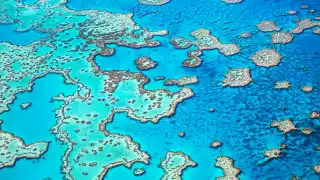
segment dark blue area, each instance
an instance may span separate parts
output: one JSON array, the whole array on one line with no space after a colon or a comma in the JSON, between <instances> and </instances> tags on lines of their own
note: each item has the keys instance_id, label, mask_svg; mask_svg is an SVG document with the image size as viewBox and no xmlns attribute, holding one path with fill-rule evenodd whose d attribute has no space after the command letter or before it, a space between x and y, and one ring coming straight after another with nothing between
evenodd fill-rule
<instances>
[{"instance_id":1,"label":"dark blue area","mask_svg":"<svg viewBox=\"0 0 320 180\"><path fill-rule=\"evenodd\" d=\"M295 19L313 18L319 14L320 1L280 1L244 0L242 4L226 5L218 1L173 1L160 7L139 5L132 6L131 11L135 14L134 19L140 26L153 30L169 29L169 37L177 36L190 37L190 32L199 28L207 28L224 43L230 42L237 43L242 49L241 53L231 57L225 57L216 51L205 51L201 57L204 61L201 67L196 69L181 68L181 63L186 57L186 51L173 49L167 40L161 39L163 45L159 48L134 50L129 48L117 48L116 54L110 58L99 57L95 60L102 69L120 69L134 71L138 71L133 65L134 59L145 54L160 63L158 67L144 73L149 77L164 75L168 78L195 75L199 77L200 82L192 86L196 96L180 104L174 117L162 119L158 124L142 124L123 115L116 116L113 122L106 126L109 131L128 135L141 145L142 150L146 151L152 156L151 165L146 167L147 173L142 177L134 178L131 171L124 168L116 168L111 170L106 179L114 180L118 178L120 173L124 179L159 179L163 173L157 166L167 151L182 151L190 155L198 164L197 168L186 170L183 176L183 180L202 179L211 179L222 175L221 170L214 167L215 157L223 155L229 156L235 160L235 165L242 170L241 179L289 179L292 174L304 179L316 180L320 178L312 169L312 165L319 163L320 156L316 149L320 142L320 135L316 132L320 129L319 122L309 119L308 115L312 111L320 109L319 91L320 79L319 65L320 51L320 36L313 34L311 29L294 37L294 41L286 45L275 45L271 43L270 33L260 33L255 26L262 20L274 20L285 32L293 28ZM221 82L229 68L239 68L246 67L250 68L253 82L244 88L221 88ZM270 68L258 67L248 59L258 50L264 48L274 48L279 51L284 58L278 66ZM315 132L310 136L303 135L299 131L286 135L270 127L272 120L291 119L299 129L306 127L312 128ZM279 148L281 143L286 143L288 147L278 160L266 161L263 155L265 149ZM98 7L110 11L121 8L120 1L118 8L105 2L85 2L87 7ZM286 80L292 83L292 88L285 90L278 90L274 88L276 82ZM223 146L218 149L211 149L207 146L215 139L222 140ZM314 92L307 94L301 91L303 85L311 85L315 88ZM255 37L245 40L237 37L243 32L251 32ZM316 13L311 13L307 10L302 10L298 7L305 4L309 5L312 9L316 9ZM288 17L287 12L292 9L298 10L298 15ZM186 137L181 139L176 134L181 131L186 132ZM158 83L152 82L145 87L161 87ZM209 113L208 108L215 108L215 113ZM128 12L127 6L122 12ZM73 5L71 0L68 5Z\"/></svg>"},{"instance_id":2,"label":"dark blue area","mask_svg":"<svg viewBox=\"0 0 320 180\"><path fill-rule=\"evenodd\" d=\"M23 32L23 33L15 31L16 25L17 24L0 24L0 42L6 41L7 42L18 45L26 45L43 38L47 36L47 34L38 32L33 30L31 30L27 32Z\"/></svg>"}]
</instances>

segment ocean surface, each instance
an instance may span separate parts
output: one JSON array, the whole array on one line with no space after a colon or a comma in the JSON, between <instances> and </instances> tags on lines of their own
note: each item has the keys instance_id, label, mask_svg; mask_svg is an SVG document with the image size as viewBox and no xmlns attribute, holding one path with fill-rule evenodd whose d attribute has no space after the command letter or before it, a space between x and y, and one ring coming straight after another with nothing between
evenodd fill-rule
<instances>
[{"instance_id":1,"label":"ocean surface","mask_svg":"<svg viewBox=\"0 0 320 180\"><path fill-rule=\"evenodd\" d=\"M115 49L115 54L111 56L96 56L94 60L102 70L122 70L132 72L141 72L151 80L143 88L150 90L167 88L171 91L177 91L182 87L174 86L163 86L163 81L154 81L153 77L164 76L168 79L189 76L198 76L199 83L185 86L193 90L195 96L178 104L174 115L162 118L158 123L143 123L129 117L124 113L117 113L111 122L106 124L106 129L110 132L130 136L134 142L140 144L140 149L151 155L150 164L134 163L132 167L118 166L109 170L103 180L158 180L165 174L159 165L168 151L183 152L196 162L198 166L186 168L181 176L183 180L212 180L223 175L223 171L214 165L218 156L228 156L234 160L234 166L242 170L238 177L242 180L288 180L293 174L304 180L319 180L320 176L312 169L313 165L320 164L320 151L315 149L320 145L320 120L308 118L311 111L320 111L320 35L313 33L311 28L295 36L292 42L284 45L272 44L270 34L258 30L256 25L263 20L272 20L285 32L296 26L293 20L320 17L320 0L245 0L237 4L227 4L218 0L173 0L161 6L150 6L141 4L136 0L68 0L65 5L73 10L103 10L113 13L133 13L133 20L138 25L151 31L168 30L169 35L152 38L161 42L159 47L133 48L124 46L112 45ZM42 180L46 178L53 180L63 179L64 175L61 171L62 157L67 147L49 131L57 122L54 112L63 102L51 100L62 92L65 96L73 94L77 88L64 82L63 76L56 74L49 74L34 81L33 90L19 93L13 103L9 105L10 110L0 114L1 130L12 133L21 138L28 144L40 141L50 141L48 149L39 159L19 159L13 166L0 169L0 180ZM222 42L237 44L241 49L240 53L226 57L217 50L203 51L201 67L187 68L182 66L183 60L187 58L187 52L195 46L185 49L175 49L169 42L172 37L181 36L191 40L190 32L205 27ZM49 35L32 30L25 32L16 32L14 24L0 24L0 41L7 42L18 45L27 45ZM231 68L250 68L253 81L245 87L222 87L223 75ZM249 59L255 52L264 48L272 48L280 52L283 57L279 65L269 68L259 67ZM298 129L311 128L314 132L309 136L296 131L285 134L276 128L270 128L272 120L290 119ZM150 70L140 71L133 62L140 56L148 56L159 64ZM266 149L279 148L281 143L288 145L279 158L268 160L263 156ZM290 89L276 89L275 84L280 81L289 81L291 85ZM304 93L300 88L308 84L314 88L312 93ZM147 171L141 176L134 176L134 168L143 168ZM210 148L212 140L222 141L222 146L218 148ZM239 34L250 31L254 36L247 39L240 38ZM20 104L31 101L31 107L21 110ZM297 10L298 14L289 16L287 12L292 9ZM179 137L177 132L185 132L185 137ZM300 5L308 5L310 9L301 9ZM36 2L33 0L25 0L26 4ZM209 108L214 108L214 112L209 112ZM314 9L314 14L308 11Z\"/></svg>"}]
</instances>

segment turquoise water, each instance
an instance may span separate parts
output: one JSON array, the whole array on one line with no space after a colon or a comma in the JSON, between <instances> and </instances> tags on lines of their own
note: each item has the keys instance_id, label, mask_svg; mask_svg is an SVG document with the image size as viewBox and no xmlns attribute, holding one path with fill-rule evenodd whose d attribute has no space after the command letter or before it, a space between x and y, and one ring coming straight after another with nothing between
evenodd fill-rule
<instances>
[{"instance_id":1,"label":"turquoise water","mask_svg":"<svg viewBox=\"0 0 320 180\"><path fill-rule=\"evenodd\" d=\"M130 168L120 166L110 169L104 180L131 180L129 179L146 180L160 179L165 172L158 166L168 151L182 151L198 164L196 168L189 168L183 171L182 180L202 180L213 179L223 175L222 170L214 167L215 159L219 156L228 156L235 160L235 166L241 169L240 179L276 180L289 179L293 173L302 179L313 180L319 179L319 175L312 170L312 165L320 163L320 153L315 150L320 143L320 122L307 117L311 111L320 110L320 70L320 36L312 33L311 29L295 37L292 43L285 45L272 45L269 34L260 32L254 26L263 20L273 20L285 31L294 27L293 20L320 16L320 1L294 0L245 0L239 4L227 5L219 1L202 0L198 1L184 0L174 0L162 6L147 6L139 4L136 0L103 1L69 0L66 5L74 10L95 9L104 10L114 13L134 13L133 19L139 26L155 31L167 29L170 35L153 38L161 42L161 46L157 47L136 49L122 46L113 45L116 51L113 56L97 56L94 60L102 70L123 70L131 72L140 72L134 64L134 60L141 56L148 56L159 63L157 67L143 72L151 80L144 88L151 89L167 88L174 92L181 88L163 86L161 81L155 82L152 78L164 75L167 79L185 76L198 76L199 83L186 86L193 89L195 96L179 104L173 116L163 118L156 124L150 122L142 123L129 117L124 113L117 113L111 122L106 124L106 129L110 132L130 136L134 142L140 144L140 148L151 156L150 164L136 163ZM21 159L12 167L0 169L0 179L21 180L28 176L27 180L39 180L49 177L53 180L62 179L61 168L61 158L66 149L49 130L57 122L53 111L63 104L58 101L51 101L52 97L62 93L69 96L75 92L76 86L63 84L63 76L51 74L36 80L32 91L18 94L9 111L0 115L3 122L1 129L20 137L27 143L42 141L50 141L49 150L39 159ZM241 49L241 53L228 57L222 55L217 50L205 51L201 58L203 62L199 68L184 68L181 63L187 56L187 50L177 50L169 43L170 37L181 36L191 39L190 33L199 28L207 28L223 42L237 44ZM14 25L1 25L0 34L0 41L7 41L14 44L25 45L44 37L47 34L40 34L34 31L22 32L14 32ZM250 67L253 80L249 85L240 88L220 87L228 68ZM266 47L278 50L284 58L279 65L268 69L256 66L252 61L248 60L256 51ZM286 135L269 126L273 120L288 119L292 120L297 128L310 127L314 132L310 137L295 131ZM282 142L288 146L280 158L266 161L263 155L264 150L279 147ZM274 89L275 82L286 80L291 83L290 89ZM145 167L146 173L142 176L133 176L133 168ZM312 85L314 89L313 93L305 93L300 90L303 85ZM208 147L213 140L219 140L224 144L216 149ZM244 32L252 32L253 38L242 39L237 36ZM306 4L317 11L311 13L298 7ZM33 103L28 109L22 110L19 105L24 102ZM299 14L292 16L284 15L291 9L297 9ZM177 132L186 132L185 138L178 137ZM208 112L210 108L216 109L213 113Z\"/></svg>"},{"instance_id":2,"label":"turquoise water","mask_svg":"<svg viewBox=\"0 0 320 180\"><path fill-rule=\"evenodd\" d=\"M57 119L54 118L52 110L58 108L62 103L51 101L52 97L56 96L62 92L66 95L73 93L77 89L73 86L64 84L64 80L62 76L54 74L50 74L36 81L32 91L18 94L14 103L10 105L10 111L1 114L0 118L3 122L0 129L7 132L13 132L15 136L22 137L25 143L29 144L40 141L49 141L50 143L48 151L39 159L22 159L17 162L14 167L12 167L1 169L0 174L1 179L19 180L26 179L26 174L28 175L27 179L43 179L49 177L57 179L62 179L62 174L60 173L61 157L66 149L66 147L56 140L55 136L50 133L49 129L56 123ZM20 103L31 102L31 106L26 109L20 109Z\"/></svg>"}]
</instances>

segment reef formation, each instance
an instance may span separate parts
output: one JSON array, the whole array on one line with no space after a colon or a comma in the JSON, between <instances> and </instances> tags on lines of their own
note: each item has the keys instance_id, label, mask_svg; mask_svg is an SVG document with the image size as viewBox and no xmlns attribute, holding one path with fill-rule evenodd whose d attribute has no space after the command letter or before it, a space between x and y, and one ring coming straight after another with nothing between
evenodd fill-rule
<instances>
[{"instance_id":1,"label":"reef formation","mask_svg":"<svg viewBox=\"0 0 320 180\"><path fill-rule=\"evenodd\" d=\"M173 115L178 104L195 95L190 88L181 87L199 82L198 76L186 76L176 79L171 78L166 80L164 76L154 77L155 81L165 80L162 85L178 85L179 90L172 92L167 89L148 90L143 87L150 81L144 74L117 70L102 70L93 59L97 56L112 56L115 52L114 45L132 48L155 47L161 45L154 37L168 34L167 30L152 32L137 25L132 19L133 14L110 13L106 11L94 10L87 10L77 11L70 9L63 4L67 1L52 0L40 1L32 5L27 5L20 1L8 0L0 7L0 23L17 25L16 32L23 32L33 30L49 34L44 38L26 45L17 45L6 42L0 42L0 114L9 110L9 105L14 102L17 94L27 91L31 91L35 80L50 74L59 74L64 77L65 83L77 86L77 90L71 95L60 94L53 98L54 101L60 101L64 104L54 111L58 121L49 131L60 141L68 146L62 158L61 169L67 179L104 179L110 169L122 165L128 168L132 167L133 163L140 162L149 165L150 155L139 146L130 136L108 131L108 126L113 120L116 113L124 112L131 118L141 122L148 122L157 123L161 118ZM232 43L223 43L207 29L201 28L190 33L193 40L178 36L171 38L170 43L177 49L187 49L191 46L196 49L188 50L187 57L183 62L184 67L197 67L201 65L202 61L200 57L204 51L217 50L219 55L227 57L237 55L241 56L242 46ZM289 44L297 34L320 25L320 22L310 19L296 20L296 27L287 32L282 32L275 22L270 20L260 22L257 26L258 30L266 34L270 33L273 48L264 48L255 52L250 59L256 66L267 67L277 66L283 57L277 50L277 44ZM26 145L22 139L10 133L0 131L1 156L0 163L0 168L11 166L20 158L40 158L47 150L50 143L42 141ZM161 179L181 179L182 172L188 167L194 167L198 165L189 156L181 152L168 152L159 166L166 172ZM247 86L252 80L249 68L230 68L222 81L222 86L239 87ZM239 179L240 169L235 167L232 158L221 156L216 159L215 166L223 170L225 176L216 179ZM275 127L285 134L297 129L291 120L272 121L271 127ZM135 62L139 70L146 70L156 67L157 63L147 56L137 58ZM280 157L282 150L286 145L282 143L281 148L275 148L263 151L268 160ZM139 3L146 5L165 5L170 0L139 0ZM289 81L280 81L276 83L276 89L288 89L291 85ZM306 85L300 88L307 95L319 92L311 86ZM141 176L147 171L143 168L134 168L134 176ZM315 110L309 114L310 118L315 120L320 118L320 112ZM301 128L301 134L312 135L313 128ZM223 144L217 140L211 143L209 147L216 148ZM240 38L250 38L254 35L249 32L241 33ZM221 0L229 4L239 3L243 0ZM316 173L320 173L320 165L313 165L313 169ZM31 103L22 103L20 107L24 109L30 107ZM185 132L178 132L179 137L185 137ZM296 10L289 10L290 15L296 14ZM320 34L318 28L312 31L316 34ZM213 112L214 108L210 108L208 112ZM309 8L304 5L303 9Z\"/></svg>"},{"instance_id":2,"label":"reef formation","mask_svg":"<svg viewBox=\"0 0 320 180\"><path fill-rule=\"evenodd\" d=\"M9 110L8 105L13 102L17 93L31 90L35 80L50 73L61 74L67 83L76 85L79 89L70 96L58 95L53 100L64 102L62 106L55 111L58 121L51 131L60 141L68 145L62 160L61 170L67 179L103 179L109 169L121 165L128 167L137 162L149 163L149 155L140 149L139 144L133 142L130 137L110 132L105 128L107 123L111 122L115 113L125 112L132 118L144 122L158 122L161 117L173 115L176 105L194 94L190 88L184 88L174 93L164 89L148 91L142 87L149 81L142 73L131 73L124 71L105 71L100 69L92 59L97 55L109 56L114 53L114 49L108 47L108 44L115 44L135 48L158 46L160 43L151 39L154 35L165 35L167 31L150 32L145 29L139 33L133 34L142 29L132 21L132 14L113 14L105 11L93 10L76 11L66 8L61 1L40 1L32 5L26 5L21 2L10 0L0 7L1 14L0 19L1 23L18 23L17 32L33 29L40 32L46 32L51 34L45 38L27 45L14 45L7 42L0 43L0 73L1 77L0 84L0 113ZM34 154L30 154L22 143L11 138L13 143L21 143L21 153L10 156L7 162L12 163L12 159L23 157L37 157L45 151L46 144L40 142L26 147L38 147ZM124 93L131 94L125 98L120 95Z\"/></svg>"},{"instance_id":3,"label":"reef formation","mask_svg":"<svg viewBox=\"0 0 320 180\"><path fill-rule=\"evenodd\" d=\"M223 170L224 176L222 177L218 177L217 180L224 180L228 179L237 180L239 179L238 176L240 173L242 171L234 166L234 160L229 157L225 156L221 156L216 159L216 161L215 166L221 168Z\"/></svg>"},{"instance_id":4,"label":"reef formation","mask_svg":"<svg viewBox=\"0 0 320 180\"><path fill-rule=\"evenodd\" d=\"M165 175L160 179L163 180L170 180L174 179L177 180L181 180L181 176L183 171L188 167L194 167L197 165L196 162L192 161L189 156L181 152L168 152L166 155L165 159L162 161L160 165L163 170L165 171Z\"/></svg>"},{"instance_id":5,"label":"reef formation","mask_svg":"<svg viewBox=\"0 0 320 180\"><path fill-rule=\"evenodd\" d=\"M0 169L5 167L12 166L13 166L18 159L25 158L31 159L35 158L39 158L46 152L49 145L49 143L47 142L37 142L32 144L26 145L22 139L13 135L13 134L5 132L0 130L0 145L1 143L0 150Z\"/></svg>"}]
</instances>

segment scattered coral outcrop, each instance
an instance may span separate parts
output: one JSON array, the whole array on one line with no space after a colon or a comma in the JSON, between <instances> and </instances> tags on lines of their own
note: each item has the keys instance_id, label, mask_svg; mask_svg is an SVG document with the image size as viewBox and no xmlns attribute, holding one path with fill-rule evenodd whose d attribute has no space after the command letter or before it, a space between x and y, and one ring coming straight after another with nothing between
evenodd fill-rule
<instances>
[{"instance_id":1,"label":"scattered coral outcrop","mask_svg":"<svg viewBox=\"0 0 320 180\"><path fill-rule=\"evenodd\" d=\"M312 119L320 119L320 111L314 111L310 113L309 117Z\"/></svg>"},{"instance_id":2,"label":"scattered coral outcrop","mask_svg":"<svg viewBox=\"0 0 320 180\"><path fill-rule=\"evenodd\" d=\"M171 38L170 43L175 47L173 48L180 49L185 49L189 48L192 44L193 43L189 40L179 36L177 37L175 37Z\"/></svg>"},{"instance_id":3,"label":"scattered coral outcrop","mask_svg":"<svg viewBox=\"0 0 320 180\"><path fill-rule=\"evenodd\" d=\"M134 171L134 175L137 176L143 176L141 175L145 174L145 172L146 172L144 168L135 168Z\"/></svg>"},{"instance_id":4,"label":"scattered coral outcrop","mask_svg":"<svg viewBox=\"0 0 320 180\"><path fill-rule=\"evenodd\" d=\"M293 36L290 33L286 32L274 32L272 35L272 43L275 44L285 44L289 43L293 40Z\"/></svg>"},{"instance_id":5,"label":"scattered coral outcrop","mask_svg":"<svg viewBox=\"0 0 320 180\"><path fill-rule=\"evenodd\" d=\"M302 20L298 21L295 28L290 31L291 33L296 34L302 33L304 30L312 28L316 26L320 26L320 22L314 22L310 19L309 18Z\"/></svg>"},{"instance_id":6,"label":"scattered coral outcrop","mask_svg":"<svg viewBox=\"0 0 320 180\"><path fill-rule=\"evenodd\" d=\"M216 140L214 141L210 144L210 147L215 148L220 147L222 144L220 141Z\"/></svg>"},{"instance_id":7,"label":"scattered coral outcrop","mask_svg":"<svg viewBox=\"0 0 320 180\"><path fill-rule=\"evenodd\" d=\"M297 129L294 124L293 124L291 120L285 119L287 120L282 120L278 122L279 121L273 121L271 125L271 127L277 127L279 131L281 131L285 133L288 133L293 130L297 130Z\"/></svg>"},{"instance_id":8,"label":"scattered coral outcrop","mask_svg":"<svg viewBox=\"0 0 320 180\"><path fill-rule=\"evenodd\" d=\"M266 67L270 67L275 66L279 64L282 58L282 56L276 50L272 49L263 49L261 50L256 52L250 59L258 66Z\"/></svg>"},{"instance_id":9,"label":"scattered coral outcrop","mask_svg":"<svg viewBox=\"0 0 320 180\"><path fill-rule=\"evenodd\" d=\"M146 5L153 5L157 6L166 4L167 3L171 1L169 0L139 0L139 3Z\"/></svg>"},{"instance_id":10,"label":"scattered coral outcrop","mask_svg":"<svg viewBox=\"0 0 320 180\"><path fill-rule=\"evenodd\" d=\"M23 109L26 109L31 106L31 102L26 102L21 104L20 103L20 107Z\"/></svg>"},{"instance_id":11,"label":"scattered coral outcrop","mask_svg":"<svg viewBox=\"0 0 320 180\"><path fill-rule=\"evenodd\" d=\"M140 57L135 60L135 63L138 69L142 70L146 70L156 67L157 63L158 62L153 61L151 58L144 56L142 57Z\"/></svg>"},{"instance_id":12,"label":"scattered coral outcrop","mask_svg":"<svg viewBox=\"0 0 320 180\"><path fill-rule=\"evenodd\" d=\"M225 75L226 78L223 81L223 85L221 86L229 86L234 87L245 86L249 84L252 80L250 73L250 69L248 68L239 68L237 69L230 69Z\"/></svg>"},{"instance_id":13,"label":"scattered coral outcrop","mask_svg":"<svg viewBox=\"0 0 320 180\"><path fill-rule=\"evenodd\" d=\"M244 0L220 0L228 4L233 4L240 3Z\"/></svg>"},{"instance_id":14,"label":"scattered coral outcrop","mask_svg":"<svg viewBox=\"0 0 320 180\"><path fill-rule=\"evenodd\" d=\"M210 30L204 29L205 28L201 28L191 32L191 37L192 35L195 39L195 46L196 46L201 50L209 50L218 49L219 51L220 52L226 56L231 56L240 52L240 48L235 44L225 44L221 42L220 42L218 38L214 36L212 36Z\"/></svg>"},{"instance_id":15,"label":"scattered coral outcrop","mask_svg":"<svg viewBox=\"0 0 320 180\"><path fill-rule=\"evenodd\" d=\"M279 31L282 30L278 27L276 25L274 21L267 20L265 21L261 21L258 25L257 23L257 27L260 31L265 32Z\"/></svg>"},{"instance_id":16,"label":"scattered coral outcrop","mask_svg":"<svg viewBox=\"0 0 320 180\"><path fill-rule=\"evenodd\" d=\"M202 55L202 51L200 50L191 50L189 51L188 52L188 58L183 61L183 66L193 68L191 67L196 67L200 66L202 61L202 60L198 57Z\"/></svg>"},{"instance_id":17,"label":"scattered coral outcrop","mask_svg":"<svg viewBox=\"0 0 320 180\"><path fill-rule=\"evenodd\" d=\"M268 159L269 160L280 157L281 151L281 149L277 148L272 148L274 149L266 150L265 149L264 156L266 156Z\"/></svg>"},{"instance_id":18,"label":"scattered coral outcrop","mask_svg":"<svg viewBox=\"0 0 320 180\"><path fill-rule=\"evenodd\" d=\"M175 85L182 86L190 84L194 84L198 82L198 78L195 76L185 76L183 77L182 77L176 80L177 79L166 79L168 80L164 81L164 85L166 86L171 85Z\"/></svg>"},{"instance_id":19,"label":"scattered coral outcrop","mask_svg":"<svg viewBox=\"0 0 320 180\"><path fill-rule=\"evenodd\" d=\"M275 88L278 89L286 89L290 88L291 84L290 82L286 81L279 81L281 82L277 82Z\"/></svg>"}]
</instances>

